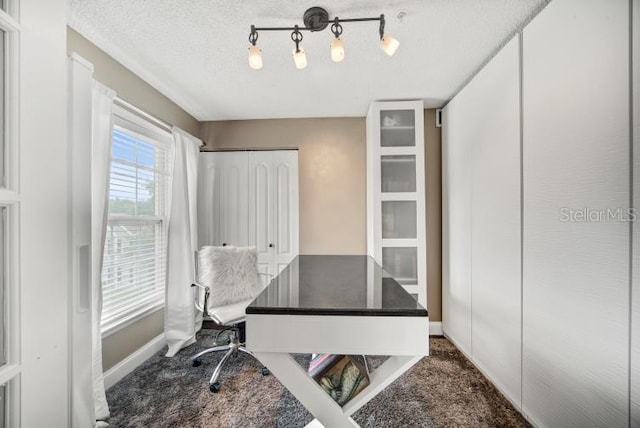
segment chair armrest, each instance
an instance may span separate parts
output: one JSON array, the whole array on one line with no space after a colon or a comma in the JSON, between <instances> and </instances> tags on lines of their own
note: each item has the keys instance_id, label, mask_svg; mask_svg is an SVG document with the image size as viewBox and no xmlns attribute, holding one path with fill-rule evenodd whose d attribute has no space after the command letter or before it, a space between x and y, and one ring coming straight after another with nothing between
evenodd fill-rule
<instances>
[{"instance_id":1,"label":"chair armrest","mask_svg":"<svg viewBox=\"0 0 640 428\"><path fill-rule=\"evenodd\" d=\"M200 284L196 282L195 282L193 283L192 283L191 287L197 287L205 291L204 302L205 303L201 306L199 303L198 295L195 296L195 300L194 302L195 306L199 311L203 313L203 316L208 316L208 311L207 311L209 295L210 295L210 289L208 286Z\"/></svg>"},{"instance_id":2,"label":"chair armrest","mask_svg":"<svg viewBox=\"0 0 640 428\"><path fill-rule=\"evenodd\" d=\"M193 283L192 283L191 287L197 287L202 289L206 291L207 292L209 291L209 287L205 285L200 284L200 283L195 282Z\"/></svg>"},{"instance_id":3,"label":"chair armrest","mask_svg":"<svg viewBox=\"0 0 640 428\"><path fill-rule=\"evenodd\" d=\"M273 278L274 276L274 275L267 273L258 272L259 275L262 275L267 276Z\"/></svg>"}]
</instances>

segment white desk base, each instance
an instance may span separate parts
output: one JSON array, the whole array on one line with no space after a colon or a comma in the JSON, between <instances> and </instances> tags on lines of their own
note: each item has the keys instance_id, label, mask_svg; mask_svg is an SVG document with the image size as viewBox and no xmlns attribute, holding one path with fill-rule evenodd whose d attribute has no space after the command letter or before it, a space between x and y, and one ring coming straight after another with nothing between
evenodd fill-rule
<instances>
[{"instance_id":1,"label":"white desk base","mask_svg":"<svg viewBox=\"0 0 640 428\"><path fill-rule=\"evenodd\" d=\"M317 419L306 427L351 428L359 426L351 417L354 413L428 353L428 317L340 316L247 314L247 347ZM386 361L370 374L370 384L341 408L307 373L292 357L291 353L316 353L382 355L391 355Z\"/></svg>"}]
</instances>

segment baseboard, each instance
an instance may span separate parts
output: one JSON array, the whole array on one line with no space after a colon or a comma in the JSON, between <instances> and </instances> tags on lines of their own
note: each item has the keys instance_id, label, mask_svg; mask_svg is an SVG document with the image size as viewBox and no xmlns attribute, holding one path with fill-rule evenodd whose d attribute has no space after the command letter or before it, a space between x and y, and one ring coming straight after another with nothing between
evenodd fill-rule
<instances>
[{"instance_id":1,"label":"baseboard","mask_svg":"<svg viewBox=\"0 0 640 428\"><path fill-rule=\"evenodd\" d=\"M429 335L432 336L443 336L442 322L429 322Z\"/></svg>"},{"instance_id":2,"label":"baseboard","mask_svg":"<svg viewBox=\"0 0 640 428\"><path fill-rule=\"evenodd\" d=\"M151 357L166 346L166 342L164 333L159 335L144 345L112 368L105 372L104 377L105 389L108 389Z\"/></svg>"}]
</instances>

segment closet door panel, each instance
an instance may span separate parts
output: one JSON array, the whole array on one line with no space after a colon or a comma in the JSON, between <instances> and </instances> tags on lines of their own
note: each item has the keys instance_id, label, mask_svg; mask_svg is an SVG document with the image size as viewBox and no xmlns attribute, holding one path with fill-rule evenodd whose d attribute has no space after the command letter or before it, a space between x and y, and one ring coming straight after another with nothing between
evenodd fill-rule
<instances>
[{"instance_id":1,"label":"closet door panel","mask_svg":"<svg viewBox=\"0 0 640 428\"><path fill-rule=\"evenodd\" d=\"M468 116L465 125L473 150L472 185L472 297L472 328L473 360L514 403L520 404L521 396L521 299L520 148L520 119L519 36L515 36L480 72L475 78L459 95L476 114Z\"/></svg>"},{"instance_id":2,"label":"closet door panel","mask_svg":"<svg viewBox=\"0 0 640 428\"><path fill-rule=\"evenodd\" d=\"M290 222L291 200L289 191L291 186L290 179L290 167L286 164L280 163L274 168L276 188L275 192L276 220L275 240L277 245L275 249L276 253L280 254L284 253L287 254L291 252L291 226Z\"/></svg>"},{"instance_id":3,"label":"closet door panel","mask_svg":"<svg viewBox=\"0 0 640 428\"><path fill-rule=\"evenodd\" d=\"M221 229L222 245L247 246L249 242L248 233L248 157L246 152L231 152L227 153L220 153L223 165L223 172L221 181L223 190L222 191L223 195L220 201L222 212L222 225Z\"/></svg>"},{"instance_id":4,"label":"closet door panel","mask_svg":"<svg viewBox=\"0 0 640 428\"><path fill-rule=\"evenodd\" d=\"M222 245L222 239L221 233L223 212L221 204L214 202L222 200L222 187L221 182L223 174L222 159L216 156L216 153L200 153L199 160L198 207L199 246L212 245Z\"/></svg>"},{"instance_id":5,"label":"closet door panel","mask_svg":"<svg viewBox=\"0 0 640 428\"><path fill-rule=\"evenodd\" d=\"M246 152L211 152L209 153L200 153L200 164L198 198L199 232L199 245L227 245L244 246L248 245L248 180L247 176L248 160Z\"/></svg>"},{"instance_id":6,"label":"closet door panel","mask_svg":"<svg viewBox=\"0 0 640 428\"><path fill-rule=\"evenodd\" d=\"M465 133L465 124L470 113L463 103L456 98L447 105L443 112L443 227L443 308L443 331L464 352L470 356L472 351L471 342L471 213L471 166L472 136Z\"/></svg>"},{"instance_id":7,"label":"closet door panel","mask_svg":"<svg viewBox=\"0 0 640 428\"><path fill-rule=\"evenodd\" d=\"M273 263L272 240L273 206L273 177L272 156L271 152L249 152L249 203L250 245L255 246L258 253L258 264L260 272L274 275Z\"/></svg>"},{"instance_id":8,"label":"closet door panel","mask_svg":"<svg viewBox=\"0 0 640 428\"><path fill-rule=\"evenodd\" d=\"M523 35L523 154L524 214L523 234L523 410L539 426L578 427L627 427L629 420L629 224L625 219L629 205L629 1L621 0L554 0L525 29Z\"/></svg>"},{"instance_id":9,"label":"closet door panel","mask_svg":"<svg viewBox=\"0 0 640 428\"><path fill-rule=\"evenodd\" d=\"M298 200L298 151L273 151L272 155L274 184L273 188L274 202L273 237L274 266L277 274L298 254L298 218L297 214Z\"/></svg>"}]
</instances>

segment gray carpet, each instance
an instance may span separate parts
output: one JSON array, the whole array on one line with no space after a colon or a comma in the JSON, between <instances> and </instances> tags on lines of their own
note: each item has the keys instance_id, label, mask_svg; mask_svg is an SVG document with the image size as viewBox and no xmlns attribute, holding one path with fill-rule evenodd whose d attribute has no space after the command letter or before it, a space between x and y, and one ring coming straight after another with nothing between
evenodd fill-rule
<instances>
[{"instance_id":1,"label":"gray carpet","mask_svg":"<svg viewBox=\"0 0 640 428\"><path fill-rule=\"evenodd\" d=\"M243 355L228 362L221 376L222 391L215 395L208 390L208 379L222 353L208 354L200 367L192 367L189 358L199 350L212 345L216 331L204 330L199 335L198 342L182 350L175 358L164 358L165 350L158 353L107 391L111 414L109 422L113 427L244 427L278 427L287 428L304 427L313 417L278 381L273 375L263 377L259 370L261 366L256 360ZM430 356L423 359L352 416L363 427L514 427L529 426L519 414L446 338L430 338ZM370 357L369 362L373 369L383 361L384 357ZM297 354L296 359L303 366L308 364L309 356Z\"/></svg>"}]
</instances>

